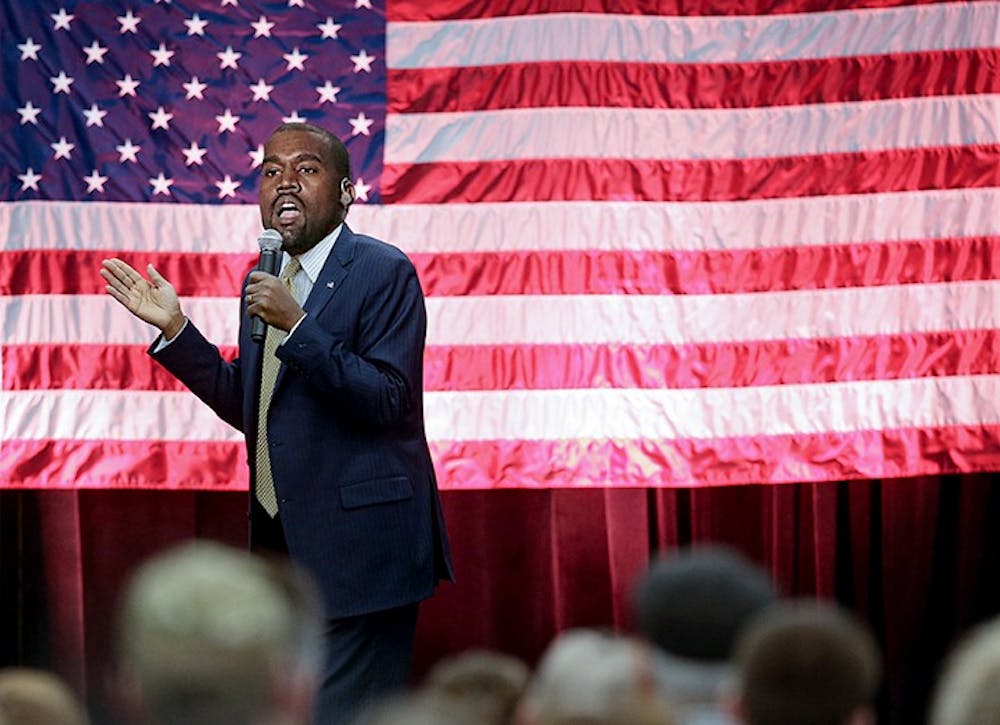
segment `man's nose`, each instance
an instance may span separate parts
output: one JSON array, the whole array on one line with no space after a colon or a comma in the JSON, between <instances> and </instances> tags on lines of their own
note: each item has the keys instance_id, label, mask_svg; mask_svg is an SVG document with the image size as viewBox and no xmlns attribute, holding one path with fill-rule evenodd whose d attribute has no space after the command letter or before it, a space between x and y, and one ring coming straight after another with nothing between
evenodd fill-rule
<instances>
[{"instance_id":1,"label":"man's nose","mask_svg":"<svg viewBox=\"0 0 1000 725\"><path fill-rule=\"evenodd\" d=\"M294 170L286 170L281 173L278 184L278 190L295 190L299 188L299 183L298 176Z\"/></svg>"}]
</instances>

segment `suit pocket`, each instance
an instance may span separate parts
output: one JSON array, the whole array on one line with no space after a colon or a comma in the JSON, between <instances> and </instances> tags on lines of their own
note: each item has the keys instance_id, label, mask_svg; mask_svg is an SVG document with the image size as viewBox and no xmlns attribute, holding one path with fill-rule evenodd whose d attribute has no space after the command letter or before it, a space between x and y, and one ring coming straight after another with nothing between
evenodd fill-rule
<instances>
[{"instance_id":1,"label":"suit pocket","mask_svg":"<svg viewBox=\"0 0 1000 725\"><path fill-rule=\"evenodd\" d=\"M412 498L413 494L412 484L407 476L378 479L345 485L340 488L341 503L344 509L353 509L383 503L398 501Z\"/></svg>"}]
</instances>

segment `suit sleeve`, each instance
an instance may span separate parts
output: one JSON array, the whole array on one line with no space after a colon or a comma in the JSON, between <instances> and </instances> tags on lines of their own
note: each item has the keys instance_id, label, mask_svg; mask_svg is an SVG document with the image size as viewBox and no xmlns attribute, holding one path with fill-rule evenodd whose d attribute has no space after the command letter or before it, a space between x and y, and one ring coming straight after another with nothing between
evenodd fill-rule
<instances>
[{"instance_id":1,"label":"suit sleeve","mask_svg":"<svg viewBox=\"0 0 1000 725\"><path fill-rule=\"evenodd\" d=\"M155 352L159 338L154 342L149 351L150 355L162 365L214 411L222 419L243 433L242 407L243 391L239 358L230 363L224 359L216 346L207 341L189 320L184 330L167 346Z\"/></svg>"},{"instance_id":2,"label":"suit sleeve","mask_svg":"<svg viewBox=\"0 0 1000 725\"><path fill-rule=\"evenodd\" d=\"M278 349L277 356L323 394L361 420L377 426L387 426L400 422L414 409L422 392L422 362L426 323L426 315L423 296L415 270L407 258L400 253L395 255L375 255L351 272L369 280L367 294L358 307L357 338L353 346L334 335L310 315L305 318L293 337Z\"/></svg>"}]
</instances>

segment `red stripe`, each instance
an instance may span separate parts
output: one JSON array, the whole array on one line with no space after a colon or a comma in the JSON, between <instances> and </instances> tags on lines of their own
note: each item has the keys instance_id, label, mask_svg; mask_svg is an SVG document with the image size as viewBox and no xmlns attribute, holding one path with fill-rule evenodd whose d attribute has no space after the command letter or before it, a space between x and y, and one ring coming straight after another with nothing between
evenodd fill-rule
<instances>
[{"instance_id":1,"label":"red stripe","mask_svg":"<svg viewBox=\"0 0 1000 725\"><path fill-rule=\"evenodd\" d=\"M1000 144L935 148L895 149L885 151L770 158L676 161L649 159L541 159L451 162L420 164L386 164L383 173L383 198L386 203L511 202L576 200L657 201L722 201L958 188L986 188L1000 185Z\"/></svg>"},{"instance_id":2,"label":"red stripe","mask_svg":"<svg viewBox=\"0 0 1000 725\"><path fill-rule=\"evenodd\" d=\"M709 0L705 2L691 2L687 0L512 0L502 3L485 0L390 0L386 5L387 21L414 21L485 18L570 12L675 16L754 15L817 12L930 4L944 4L931 0Z\"/></svg>"},{"instance_id":3,"label":"red stripe","mask_svg":"<svg viewBox=\"0 0 1000 725\"><path fill-rule=\"evenodd\" d=\"M975 330L889 336L683 345L549 345L431 346L425 351L424 386L426 391L616 388L718 388L1000 373L1000 330ZM62 389L179 390L183 387L150 359L143 348L130 346L62 345L13 345L4 348L3 383L5 390Z\"/></svg>"},{"instance_id":4,"label":"red stripe","mask_svg":"<svg viewBox=\"0 0 1000 725\"><path fill-rule=\"evenodd\" d=\"M244 443L206 442L188 442L148 440L111 441L99 440L13 440L0 443L0 488L103 488L126 489L249 490L246 449Z\"/></svg>"},{"instance_id":5,"label":"red stripe","mask_svg":"<svg viewBox=\"0 0 1000 725\"><path fill-rule=\"evenodd\" d=\"M699 486L879 478L997 470L1000 465L1000 425L956 427L698 440L560 441L486 441L430 444L442 489L504 488L639 487Z\"/></svg>"},{"instance_id":6,"label":"red stripe","mask_svg":"<svg viewBox=\"0 0 1000 725\"><path fill-rule=\"evenodd\" d=\"M967 238L787 248L692 251L631 251L557 250L477 253L423 253L411 255L427 296L614 294L681 294L736 293L923 283L1000 278L1000 237ZM8 295L47 294L103 294L103 280L92 271L106 251L0 251L0 278ZM231 256L206 254L200 261L183 254L177 259L158 253L156 267L184 293L233 298L239 294L243 266L233 263Z\"/></svg>"},{"instance_id":7,"label":"red stripe","mask_svg":"<svg viewBox=\"0 0 1000 725\"><path fill-rule=\"evenodd\" d=\"M112 257L120 258L145 274L147 264L151 264L173 285L181 296L239 297L244 278L257 262L257 254L186 253L161 251L89 250L30 250L0 251L0 294L9 295L34 294L104 294L105 283L99 272L102 260Z\"/></svg>"},{"instance_id":8,"label":"red stripe","mask_svg":"<svg viewBox=\"0 0 1000 725\"><path fill-rule=\"evenodd\" d=\"M994 93L1000 90L1000 48L759 63L667 64L583 62L553 62L425 69L390 69L388 73L389 113L448 112L544 107L704 108L736 108L862 101L910 97Z\"/></svg>"},{"instance_id":9,"label":"red stripe","mask_svg":"<svg viewBox=\"0 0 1000 725\"><path fill-rule=\"evenodd\" d=\"M703 440L551 441L481 441L431 444L441 489L686 486L838 480L939 474L953 472L990 471L1000 469L1000 425ZM47 440L0 442L0 488L167 488L197 490L247 490L246 454L243 444L210 442Z\"/></svg>"}]
</instances>

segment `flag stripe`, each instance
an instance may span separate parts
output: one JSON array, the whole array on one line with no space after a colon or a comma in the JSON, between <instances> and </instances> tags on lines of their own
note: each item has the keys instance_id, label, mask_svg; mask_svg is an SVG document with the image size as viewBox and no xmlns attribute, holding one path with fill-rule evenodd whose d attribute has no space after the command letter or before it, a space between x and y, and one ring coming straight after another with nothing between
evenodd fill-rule
<instances>
[{"instance_id":1,"label":"flag stripe","mask_svg":"<svg viewBox=\"0 0 1000 725\"><path fill-rule=\"evenodd\" d=\"M515 63L578 61L669 63L698 63L780 61L828 57L859 56L996 46L1000 40L1000 2L986 1L783 15L693 16L607 15L592 13L564 13L516 15L493 21L486 19L398 22L387 23L386 62L389 68L467 67Z\"/></svg>"},{"instance_id":2,"label":"flag stripe","mask_svg":"<svg viewBox=\"0 0 1000 725\"><path fill-rule=\"evenodd\" d=\"M937 189L997 187L1000 183L999 145L906 149L877 152L765 159L680 161L608 159L539 159L421 164L386 164L383 174L383 197L395 203L508 202L596 200L662 201L726 201Z\"/></svg>"},{"instance_id":3,"label":"flag stripe","mask_svg":"<svg viewBox=\"0 0 1000 725\"><path fill-rule=\"evenodd\" d=\"M389 22L499 18L503 17L555 13L609 13L614 14L680 16L753 15L800 13L815 13L827 11L919 5L937 2L937 0L711 0L695 3L684 0L510 0L504 3L497 3L486 0L436 0L432 4L421 0L394 0L385 7Z\"/></svg>"},{"instance_id":4,"label":"flag stripe","mask_svg":"<svg viewBox=\"0 0 1000 725\"><path fill-rule=\"evenodd\" d=\"M425 352L423 389L431 391L617 388L719 388L1000 373L1000 333L992 329L938 333L933 332L869 337L675 345L576 344L564 345L430 346ZM180 390L184 387L148 356L145 346L107 345L10 345L4 349L3 388L9 390L53 389ZM222 352L231 359L236 348L226 347Z\"/></svg>"},{"instance_id":5,"label":"flag stripe","mask_svg":"<svg viewBox=\"0 0 1000 725\"><path fill-rule=\"evenodd\" d=\"M1000 90L1000 53L995 49L969 49L890 55L754 63L672 64L610 63L598 61L574 61L419 69L389 70L390 113L456 112L556 106L648 108L736 108L882 100L890 98L996 93Z\"/></svg>"},{"instance_id":6,"label":"flag stripe","mask_svg":"<svg viewBox=\"0 0 1000 725\"><path fill-rule=\"evenodd\" d=\"M426 296L610 294L677 294L734 293L979 280L1000 277L1000 236L787 248L704 251L530 251L467 253L411 254ZM108 251L57 251L0 252L0 291L6 294L101 294L105 282L95 273ZM238 297L244 277L257 261L251 255L186 255L131 253L116 255L139 269L151 262L168 280L176 280L178 293L185 296Z\"/></svg>"},{"instance_id":7,"label":"flag stripe","mask_svg":"<svg viewBox=\"0 0 1000 725\"><path fill-rule=\"evenodd\" d=\"M580 158L682 160L767 158L906 149L915 147L996 144L1000 139L1000 95L983 95L893 99L878 101L744 109L546 108L469 112L389 115L386 120L385 162L390 164Z\"/></svg>"},{"instance_id":8,"label":"flag stripe","mask_svg":"<svg viewBox=\"0 0 1000 725\"><path fill-rule=\"evenodd\" d=\"M1000 423L1000 414L993 402L1000 397L1000 374L847 382L820 385L755 386L742 388L531 390L426 392L424 398L427 436L434 441L485 440L640 439L701 439L950 426ZM134 440L159 438L171 440L237 441L243 438L189 393L108 390L0 391L0 409L4 409L3 436L4 440L62 438Z\"/></svg>"},{"instance_id":9,"label":"flag stripe","mask_svg":"<svg viewBox=\"0 0 1000 725\"><path fill-rule=\"evenodd\" d=\"M582 250L605 251L701 251L834 245L874 242L1000 236L1000 189L988 187L831 196L712 202L593 202L408 204L352 208L348 223L380 238L391 239L409 254ZM228 271L217 269L215 273L239 279L242 260L253 260L260 224L256 207L229 207L188 205L146 209L153 205L64 202L35 203L0 204L0 227L7 235L6 250L34 254L42 250L95 250L104 255L125 254L144 266L146 259L162 264L179 256L207 254L216 266L220 255ZM17 268L1 254L0 294L20 283L9 277ZM111 228L128 241L127 249L108 242L105 235L89 231ZM49 233L52 218L69 218L76 223ZM168 230L187 222L195 232L178 238ZM195 290L202 284L168 277L172 282ZM94 271L81 269L81 278Z\"/></svg>"},{"instance_id":10,"label":"flag stripe","mask_svg":"<svg viewBox=\"0 0 1000 725\"><path fill-rule=\"evenodd\" d=\"M600 343L675 344L799 338L843 337L1000 328L1000 279L952 283L719 295L605 295L441 297L427 299L429 345L551 344ZM107 295L31 295L0 299L4 340L9 344L149 344L152 327L122 312L121 307ZM181 300L187 314L213 343L225 345L236 344L239 319L237 299L188 298Z\"/></svg>"},{"instance_id":11,"label":"flag stripe","mask_svg":"<svg viewBox=\"0 0 1000 725\"><path fill-rule=\"evenodd\" d=\"M431 443L440 488L447 490L491 488L550 488L588 486L646 487L650 486L729 485L747 482L776 483L940 474L973 470L996 470L1000 465L1000 425L977 425L793 435L711 440L669 440L471 441ZM0 485L54 488L138 488L142 487L247 491L246 449L242 443L156 440L16 440L0 442Z\"/></svg>"},{"instance_id":12,"label":"flag stripe","mask_svg":"<svg viewBox=\"0 0 1000 725\"><path fill-rule=\"evenodd\" d=\"M653 486L730 485L746 482L775 483L939 474L973 470L996 470L1000 465L1000 425L979 425L757 437L749 439L681 440L468 441L431 443L440 488L447 490L490 488L549 488L587 486L649 487ZM0 442L0 485L54 488L137 488L142 487L246 491L248 478L244 444L230 442L62 440L21 440Z\"/></svg>"}]
</instances>

